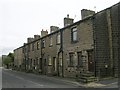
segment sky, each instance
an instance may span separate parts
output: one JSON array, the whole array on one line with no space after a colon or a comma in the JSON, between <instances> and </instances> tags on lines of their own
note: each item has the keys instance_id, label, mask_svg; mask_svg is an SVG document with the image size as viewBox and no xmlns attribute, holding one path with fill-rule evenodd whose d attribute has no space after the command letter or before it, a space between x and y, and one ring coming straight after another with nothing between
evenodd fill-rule
<instances>
[{"instance_id":1,"label":"sky","mask_svg":"<svg viewBox=\"0 0 120 90\"><path fill-rule=\"evenodd\" d=\"M72 17L74 20L74 22L81 20L81 10L84 9L94 10L94 11L98 12L107 8L119 2L119 0L0 0L0 56L4 54L8 54L9 52L13 52L13 50L23 45L23 43L26 43L28 37L34 37L34 35L40 35L41 30L48 30L49 33L50 27L51 26L57 26L61 28L63 27L63 18L67 16L68 13L71 19Z\"/></svg>"}]
</instances>

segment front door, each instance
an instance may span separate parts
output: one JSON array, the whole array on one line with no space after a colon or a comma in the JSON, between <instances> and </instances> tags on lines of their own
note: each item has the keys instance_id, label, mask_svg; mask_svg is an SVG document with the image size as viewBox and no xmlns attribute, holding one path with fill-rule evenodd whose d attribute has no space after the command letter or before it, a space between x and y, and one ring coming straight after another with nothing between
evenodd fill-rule
<instances>
[{"instance_id":1,"label":"front door","mask_svg":"<svg viewBox=\"0 0 120 90\"><path fill-rule=\"evenodd\" d=\"M40 58L39 65L40 70L42 71L42 58Z\"/></svg>"},{"instance_id":2,"label":"front door","mask_svg":"<svg viewBox=\"0 0 120 90\"><path fill-rule=\"evenodd\" d=\"M46 76L47 70L47 64L46 59L43 59L44 64L42 65L44 65L43 68L43 72Z\"/></svg>"},{"instance_id":3,"label":"front door","mask_svg":"<svg viewBox=\"0 0 120 90\"><path fill-rule=\"evenodd\" d=\"M58 57L58 74L61 78L63 75L63 66L62 57L62 53L60 53Z\"/></svg>"},{"instance_id":4,"label":"front door","mask_svg":"<svg viewBox=\"0 0 120 90\"><path fill-rule=\"evenodd\" d=\"M53 57L53 69L56 73L57 69L57 64L56 57Z\"/></svg>"},{"instance_id":5,"label":"front door","mask_svg":"<svg viewBox=\"0 0 120 90\"><path fill-rule=\"evenodd\" d=\"M94 72L94 55L93 50L86 51L88 52L88 71L93 72Z\"/></svg>"}]
</instances>

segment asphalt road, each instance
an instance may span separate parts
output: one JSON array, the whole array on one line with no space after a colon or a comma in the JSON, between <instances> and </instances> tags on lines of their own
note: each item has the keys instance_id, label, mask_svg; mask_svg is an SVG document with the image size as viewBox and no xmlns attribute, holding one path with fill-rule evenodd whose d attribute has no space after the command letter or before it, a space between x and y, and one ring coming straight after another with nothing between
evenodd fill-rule
<instances>
[{"instance_id":1,"label":"asphalt road","mask_svg":"<svg viewBox=\"0 0 120 90\"><path fill-rule=\"evenodd\" d=\"M0 66L0 90L2 89L2 68Z\"/></svg>"},{"instance_id":2,"label":"asphalt road","mask_svg":"<svg viewBox=\"0 0 120 90\"><path fill-rule=\"evenodd\" d=\"M2 72L2 88L78 88L78 86L74 85L71 83L66 82L62 80L51 77L48 77L44 75L37 75L26 73L20 72L9 70L3 69Z\"/></svg>"}]
</instances>

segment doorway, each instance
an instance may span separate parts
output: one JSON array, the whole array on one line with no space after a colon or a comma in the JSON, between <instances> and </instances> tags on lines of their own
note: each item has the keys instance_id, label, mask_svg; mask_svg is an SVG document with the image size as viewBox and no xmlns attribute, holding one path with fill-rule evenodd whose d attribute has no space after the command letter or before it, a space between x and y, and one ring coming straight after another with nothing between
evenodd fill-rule
<instances>
[{"instance_id":1,"label":"doorway","mask_svg":"<svg viewBox=\"0 0 120 90\"><path fill-rule=\"evenodd\" d=\"M94 54L93 50L89 50L87 51L88 55L88 71L93 72L94 72L94 63L95 65L94 60Z\"/></svg>"}]
</instances>

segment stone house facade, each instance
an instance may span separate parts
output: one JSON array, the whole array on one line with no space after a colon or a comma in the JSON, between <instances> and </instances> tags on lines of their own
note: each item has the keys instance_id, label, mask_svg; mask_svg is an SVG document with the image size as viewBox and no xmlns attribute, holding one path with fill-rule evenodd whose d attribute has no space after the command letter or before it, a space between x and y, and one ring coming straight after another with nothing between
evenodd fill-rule
<instances>
[{"instance_id":1,"label":"stone house facade","mask_svg":"<svg viewBox=\"0 0 120 90\"><path fill-rule=\"evenodd\" d=\"M24 55L23 57L24 53L23 55L23 47L20 47L14 50L14 64L15 68L20 68L21 70L22 66L23 60Z\"/></svg>"},{"instance_id":2,"label":"stone house facade","mask_svg":"<svg viewBox=\"0 0 120 90\"><path fill-rule=\"evenodd\" d=\"M41 74L50 75L57 75L61 77L76 77L82 74L82 73L89 72L93 73L96 77L102 77L109 76L118 77L118 63L119 51L118 53L119 47L118 41L119 34L118 36L119 31L118 26L119 28L118 19L119 13L117 12L120 12L120 3L117 3L117 4L104 10L97 13L93 11L84 9L81 11L82 18L83 19L74 23L72 18L71 17L70 19L68 14L66 18L64 18L64 27L60 29L58 28L60 27L52 26L50 28L51 32L49 35L47 31L42 30L41 32L41 36L35 35L34 38L28 38L28 41L20 48L14 50L15 56L16 65L19 67L20 64L22 64L25 70L32 70L37 72L41 72ZM19 60L20 61L22 62L16 63ZM20 54L17 53L20 52ZM20 57L17 56L19 55Z\"/></svg>"},{"instance_id":3,"label":"stone house facade","mask_svg":"<svg viewBox=\"0 0 120 90\"><path fill-rule=\"evenodd\" d=\"M63 56L64 71L64 75L66 76L75 77L76 75L82 73L80 72L89 71L93 71L94 73L94 69L93 66L94 68L93 53L94 48L93 44L94 46L93 37L93 29L92 22L91 18L87 18L85 19L75 23L70 26L69 26L63 30L62 35L63 33L63 51L64 49Z\"/></svg>"}]
</instances>

